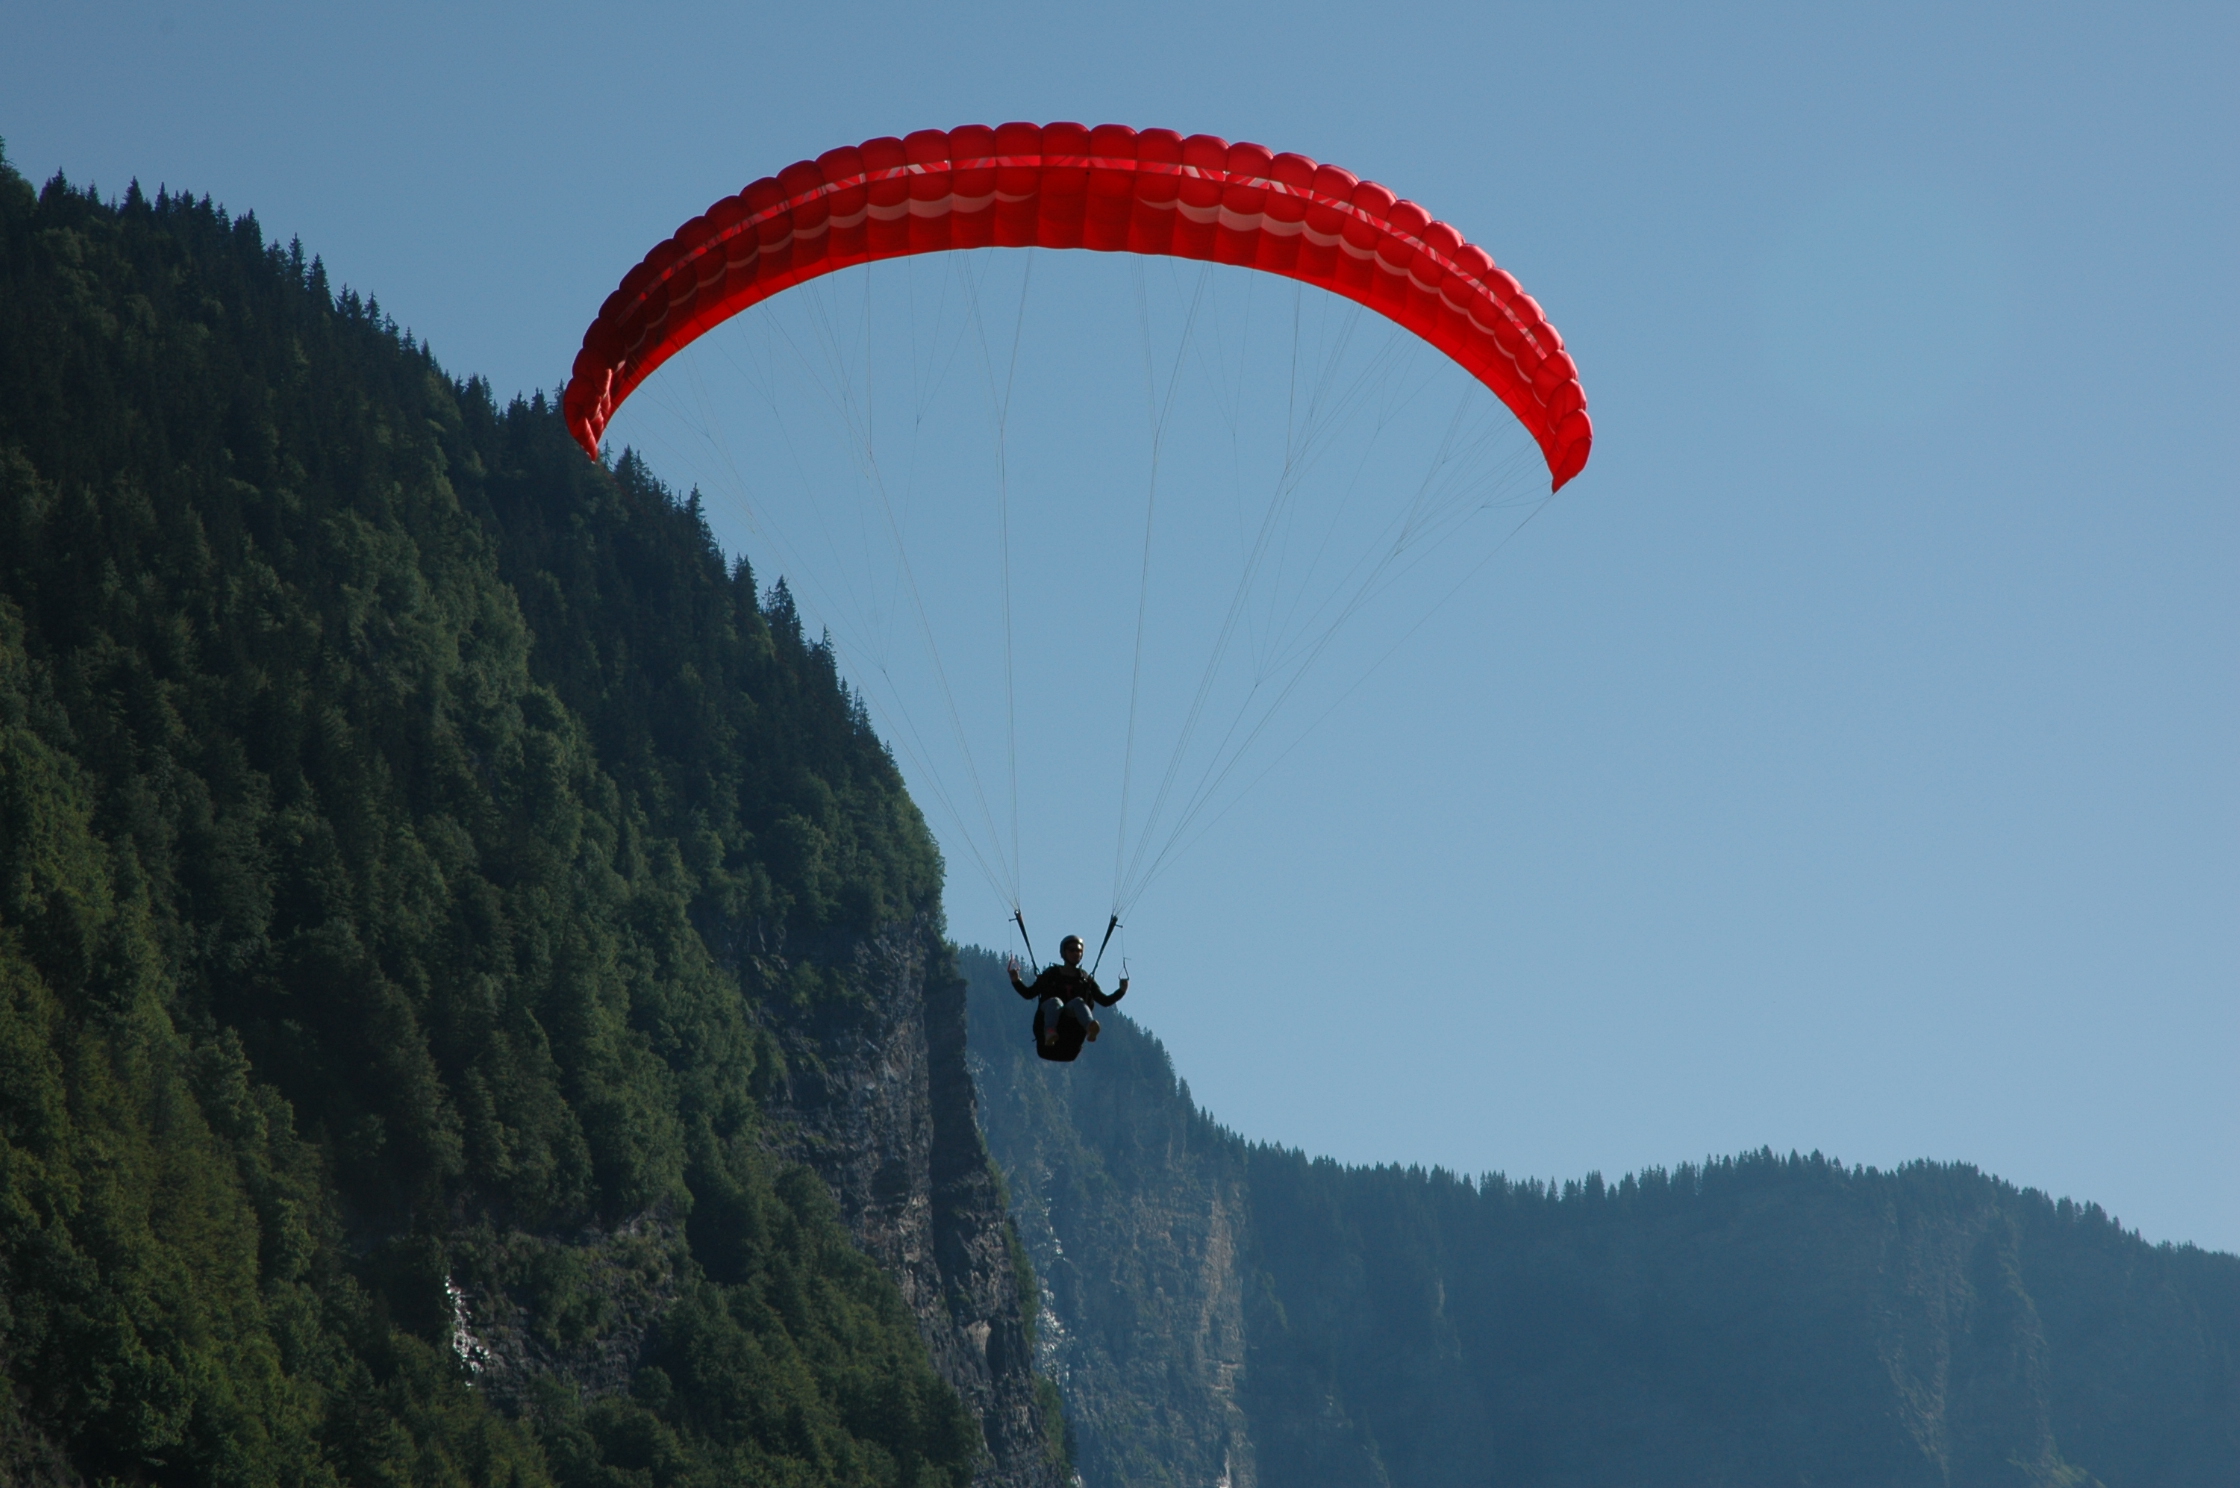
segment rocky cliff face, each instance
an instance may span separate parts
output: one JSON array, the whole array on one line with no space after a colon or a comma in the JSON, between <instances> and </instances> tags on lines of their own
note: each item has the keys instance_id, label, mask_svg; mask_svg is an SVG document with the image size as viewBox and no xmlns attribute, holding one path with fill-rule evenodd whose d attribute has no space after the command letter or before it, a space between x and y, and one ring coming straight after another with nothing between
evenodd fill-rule
<instances>
[{"instance_id":1,"label":"rocky cliff face","mask_svg":"<svg viewBox=\"0 0 2240 1488\"><path fill-rule=\"evenodd\" d=\"M776 1157L811 1168L830 1188L855 1243L895 1280L922 1333L936 1369L978 1422L986 1450L973 1479L980 1488L1062 1488L1066 1475L1052 1451L1036 1391L1035 1358L1010 1247L1005 1197L981 1136L975 1089L967 1069L965 993L949 948L922 922L858 944L839 960L848 966L848 995L825 998L805 1013L763 1017L782 1055L764 1095L765 1141ZM565 1235L491 1234L455 1251L446 1280L452 1346L486 1394L512 1411L528 1407L542 1381L556 1381L586 1400L626 1393L657 1342L662 1319L692 1272L684 1226L659 1209L610 1229L593 1226Z\"/></svg>"},{"instance_id":2,"label":"rocky cliff face","mask_svg":"<svg viewBox=\"0 0 2240 1488\"><path fill-rule=\"evenodd\" d=\"M1249 1248L1243 1166L1237 1144L1182 1099L1146 1099L1147 1092L1175 1086L1161 1052L1116 1015L1106 1015L1106 1035L1075 1064L1044 1064L1030 1050L1027 1008L1008 992L994 958L967 951L964 965L974 979L974 1059L989 1137L1010 1184L1015 1222L1042 1282L1042 1366L1064 1391L1079 1469L1086 1483L1258 1488L1262 1476L1240 1400L1247 1355L1245 1250Z\"/></svg>"},{"instance_id":3,"label":"rocky cliff face","mask_svg":"<svg viewBox=\"0 0 2240 1488\"><path fill-rule=\"evenodd\" d=\"M989 1455L974 1481L989 1488L1044 1488L1062 1481L1048 1451L1035 1395L1034 1357L1007 1239L1004 1197L980 1133L975 1089L966 1065L966 988L934 928L921 924L860 945L853 959L854 998L829 1002L810 1018L773 1029L786 1056L784 1073L764 1101L775 1145L784 1156L813 1168L831 1187L858 1245L896 1279L925 1336L936 1367L980 1422Z\"/></svg>"}]
</instances>

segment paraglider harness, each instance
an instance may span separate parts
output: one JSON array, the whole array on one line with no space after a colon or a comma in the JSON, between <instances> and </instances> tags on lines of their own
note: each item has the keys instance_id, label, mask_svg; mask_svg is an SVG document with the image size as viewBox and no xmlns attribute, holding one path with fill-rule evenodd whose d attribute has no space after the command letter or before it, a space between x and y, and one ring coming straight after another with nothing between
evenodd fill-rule
<instances>
[{"instance_id":1,"label":"paraglider harness","mask_svg":"<svg viewBox=\"0 0 2240 1488\"><path fill-rule=\"evenodd\" d=\"M1089 970L1053 964L1039 972L1033 983L1021 989L1023 994L1038 1001L1033 1023L1033 1041L1038 1057L1050 1062L1074 1062L1091 1036L1097 997L1102 993L1094 974L1119 922L1116 915L1111 918L1094 964ZM1015 910L1015 917L1028 950L1031 965L1037 964L1021 913ZM1056 1038L1047 1038L1051 1000L1058 1002ZM1091 1010L1085 1017L1073 1007L1076 1000ZM1062 993L1050 984L1061 981L1067 986Z\"/></svg>"},{"instance_id":2,"label":"paraglider harness","mask_svg":"<svg viewBox=\"0 0 2240 1488\"><path fill-rule=\"evenodd\" d=\"M1039 1057L1052 1062L1071 1062L1078 1058L1089 1034L1089 1021L1080 1014L1072 998L1059 998L1058 1023L1055 1038L1050 1037L1047 1024L1051 1002L1046 998L1039 999L1033 1023L1034 1046ZM1092 988L1095 984L1084 973L1083 980ZM1045 977L1037 977L1038 985Z\"/></svg>"}]
</instances>

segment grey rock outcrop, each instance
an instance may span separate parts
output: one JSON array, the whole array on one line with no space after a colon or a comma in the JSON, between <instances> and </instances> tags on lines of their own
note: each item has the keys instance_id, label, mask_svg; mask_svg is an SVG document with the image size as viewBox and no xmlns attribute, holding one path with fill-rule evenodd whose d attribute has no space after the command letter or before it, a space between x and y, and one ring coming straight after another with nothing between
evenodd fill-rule
<instances>
[{"instance_id":1,"label":"grey rock outcrop","mask_svg":"<svg viewBox=\"0 0 2240 1488\"><path fill-rule=\"evenodd\" d=\"M781 1155L811 1167L831 1186L858 1245L894 1277L923 1331L936 1367L981 1423L988 1454L975 1481L984 1488L1057 1488L1062 1473L1051 1459L1036 1397L1033 1353L1011 1258L1003 1193L981 1137L974 1085L966 1065L966 988L934 926L918 924L855 947L850 974L851 992L775 1029L787 1069L764 1103L774 1145Z\"/></svg>"},{"instance_id":2,"label":"grey rock outcrop","mask_svg":"<svg viewBox=\"0 0 2240 1488\"><path fill-rule=\"evenodd\" d=\"M1037 1395L1034 1354L1012 1257L1004 1193L983 1142L966 1054L965 990L935 929L918 924L842 949L845 993L766 1019L783 1056L780 1073L764 1094L764 1131L775 1156L812 1168L830 1188L857 1245L892 1276L919 1325L935 1367L980 1423L987 1450L974 1480L978 1488L1064 1488ZM540 1379L557 1379L585 1399L626 1392L664 1313L693 1269L682 1224L664 1210L568 1234L481 1233L443 1279L451 1344L481 1390L513 1412L524 1409ZM762 972L784 964L765 956Z\"/></svg>"},{"instance_id":3,"label":"grey rock outcrop","mask_svg":"<svg viewBox=\"0 0 2240 1488\"><path fill-rule=\"evenodd\" d=\"M1248 1216L1240 1145L1186 1100L1146 1098L1175 1086L1163 1052L1121 1015L1107 1015L1105 1037L1075 1064L1043 1063L1028 1046L1025 1008L1003 988L1000 965L984 953L961 952L974 975L975 1058L990 1141L1009 1179L1014 1218L1043 1287L1042 1366L1064 1392L1079 1471L1090 1488L1140 1484L1176 1488L1258 1488L1264 1480L1241 1399L1247 1356Z\"/></svg>"},{"instance_id":4,"label":"grey rock outcrop","mask_svg":"<svg viewBox=\"0 0 2240 1488\"><path fill-rule=\"evenodd\" d=\"M516 1414L525 1407L537 1379L549 1376L564 1380L585 1399L627 1392L662 1313L674 1302L690 1267L684 1228L664 1206L611 1228L589 1225L570 1235L544 1236L518 1231L461 1236L444 1282L451 1347L473 1376L475 1387Z\"/></svg>"}]
</instances>

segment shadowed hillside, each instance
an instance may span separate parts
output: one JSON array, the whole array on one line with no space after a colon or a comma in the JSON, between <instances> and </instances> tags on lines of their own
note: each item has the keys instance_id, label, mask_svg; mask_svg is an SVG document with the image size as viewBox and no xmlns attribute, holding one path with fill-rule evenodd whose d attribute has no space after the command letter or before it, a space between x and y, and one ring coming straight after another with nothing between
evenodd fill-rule
<instances>
[{"instance_id":1,"label":"shadowed hillside","mask_svg":"<svg viewBox=\"0 0 2240 1488\"><path fill-rule=\"evenodd\" d=\"M1352 1168L1241 1140L1198 1112L1158 1043L1116 1012L1099 1043L1070 1067L1035 1059L997 957L968 951L975 1063L989 1143L1008 1176L1018 1226L1044 1281L1046 1367L1063 1383L1087 1485L1229 1483L1235 1488L1427 1488L1614 1484L2223 1485L2240 1481L2240 1257L2143 1243L2096 1208L2021 1190L1966 1167L1920 1163L1889 1173L1770 1152L1562 1187L1397 1168Z\"/></svg>"}]
</instances>

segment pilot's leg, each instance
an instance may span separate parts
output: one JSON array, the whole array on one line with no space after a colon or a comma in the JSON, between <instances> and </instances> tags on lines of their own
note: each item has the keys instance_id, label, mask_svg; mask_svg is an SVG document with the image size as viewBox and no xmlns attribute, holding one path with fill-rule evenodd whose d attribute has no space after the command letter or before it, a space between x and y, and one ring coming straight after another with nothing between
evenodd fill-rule
<instances>
[{"instance_id":1,"label":"pilot's leg","mask_svg":"<svg viewBox=\"0 0 2240 1488\"><path fill-rule=\"evenodd\" d=\"M1056 996L1048 996L1040 1000L1035 1022L1037 1036L1043 1044L1054 1046L1058 1039L1060 1019L1064 1005Z\"/></svg>"}]
</instances>

